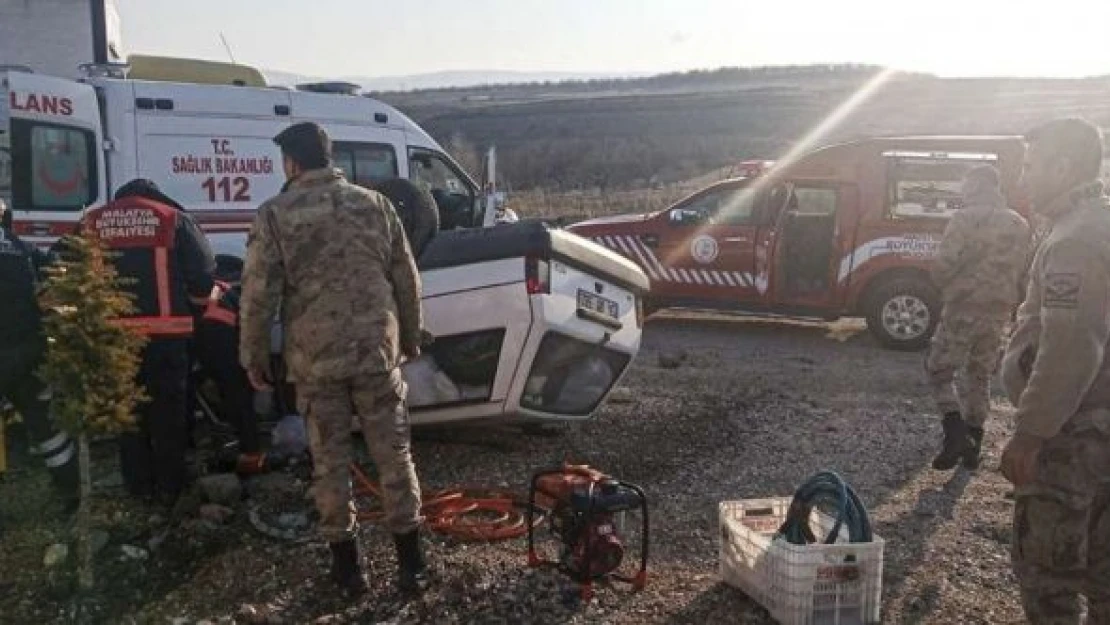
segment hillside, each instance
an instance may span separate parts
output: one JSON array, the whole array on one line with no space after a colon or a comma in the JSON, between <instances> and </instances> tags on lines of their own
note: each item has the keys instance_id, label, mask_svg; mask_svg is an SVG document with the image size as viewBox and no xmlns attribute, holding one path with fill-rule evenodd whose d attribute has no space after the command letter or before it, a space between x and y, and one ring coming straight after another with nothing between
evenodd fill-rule
<instances>
[{"instance_id":1,"label":"hillside","mask_svg":"<svg viewBox=\"0 0 1110 625\"><path fill-rule=\"evenodd\" d=\"M864 66L818 66L696 72L640 79L584 81L386 93L377 94L405 111L456 152L493 144L498 147L503 177L513 189L633 188L684 180L746 158L777 158L882 70ZM1110 125L1110 78L1068 79L947 79L915 74L893 74L836 126L816 140L817 144L881 134L940 134L1021 133L1031 125L1058 115L1081 115L1103 125Z\"/></svg>"},{"instance_id":2,"label":"hillside","mask_svg":"<svg viewBox=\"0 0 1110 625\"><path fill-rule=\"evenodd\" d=\"M533 72L498 70L446 71L390 76L347 76L327 78L274 70L262 70L268 82L275 85L291 86L302 83L340 80L357 84L368 91L405 91L450 88L464 88L482 85L542 82L599 80L613 78L614 73L582 72ZM643 74L627 73L629 77Z\"/></svg>"}]
</instances>

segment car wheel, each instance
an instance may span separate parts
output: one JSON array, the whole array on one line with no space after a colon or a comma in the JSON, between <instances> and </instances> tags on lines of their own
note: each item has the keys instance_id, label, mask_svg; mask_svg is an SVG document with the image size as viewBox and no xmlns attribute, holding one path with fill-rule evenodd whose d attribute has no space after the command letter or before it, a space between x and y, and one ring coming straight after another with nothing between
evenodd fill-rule
<instances>
[{"instance_id":1,"label":"car wheel","mask_svg":"<svg viewBox=\"0 0 1110 625\"><path fill-rule=\"evenodd\" d=\"M939 320L940 306L935 288L925 280L912 278L892 279L879 286L870 297L867 312L867 325L870 332L887 348L905 351L914 351L922 349L928 345Z\"/></svg>"}]
</instances>

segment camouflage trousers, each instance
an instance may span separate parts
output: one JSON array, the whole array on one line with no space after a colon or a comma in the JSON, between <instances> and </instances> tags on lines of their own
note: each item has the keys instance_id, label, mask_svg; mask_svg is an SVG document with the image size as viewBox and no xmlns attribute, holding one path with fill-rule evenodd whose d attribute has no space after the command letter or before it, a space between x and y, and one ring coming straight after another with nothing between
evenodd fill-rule
<instances>
[{"instance_id":1,"label":"camouflage trousers","mask_svg":"<svg viewBox=\"0 0 1110 625\"><path fill-rule=\"evenodd\" d=\"M990 403L990 380L1001 356L1000 349L1003 331L1009 316L974 314L945 309L926 357L925 367L933 395L940 413L959 412L970 426L981 428L989 415Z\"/></svg>"},{"instance_id":2,"label":"camouflage trousers","mask_svg":"<svg viewBox=\"0 0 1110 625\"><path fill-rule=\"evenodd\" d=\"M1033 625L1078 625L1080 621L1079 595L1086 596L1088 604L1088 625L1110 625L1110 424L1099 428L1069 424L1060 434L1046 442L1040 453L1036 481L1016 490L1012 557L1027 619Z\"/></svg>"},{"instance_id":3,"label":"camouflage trousers","mask_svg":"<svg viewBox=\"0 0 1110 625\"><path fill-rule=\"evenodd\" d=\"M312 492L320 518L319 527L321 537L330 543L354 538L357 526L352 497L350 472L352 415L357 415L366 444L379 475L385 513L385 523L390 531L398 534L407 533L421 525L421 493L410 450L410 427L405 399L408 389L398 368L387 374L361 376L340 382L318 383L297 386L297 406L305 418L315 470Z\"/></svg>"}]
</instances>

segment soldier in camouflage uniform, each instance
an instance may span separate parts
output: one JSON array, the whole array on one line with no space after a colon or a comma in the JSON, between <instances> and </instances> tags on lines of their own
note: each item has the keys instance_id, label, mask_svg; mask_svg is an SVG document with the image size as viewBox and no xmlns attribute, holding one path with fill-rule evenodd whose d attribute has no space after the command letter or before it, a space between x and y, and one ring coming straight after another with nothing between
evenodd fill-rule
<instances>
[{"instance_id":1,"label":"soldier in camouflage uniform","mask_svg":"<svg viewBox=\"0 0 1110 625\"><path fill-rule=\"evenodd\" d=\"M305 123L293 125L274 138L282 151L286 175L291 181L286 191L260 206L251 232L242 282L240 359L255 387L271 385L269 365L271 323L280 306L285 333L284 352L290 379L296 386L298 409L306 418L315 469L313 491L320 518L320 532L333 551L331 578L355 595L368 589L358 549L349 478L351 454L349 435L352 412L359 416L366 443L380 474L388 528L394 535L399 567L399 582L403 590L419 590L427 585L427 570L419 537L421 495L411 455L405 384L398 367L402 359L419 356L422 326L419 276L400 221L386 197L347 182L340 171L331 169L330 140L318 124Z\"/></svg>"},{"instance_id":2,"label":"soldier in camouflage uniform","mask_svg":"<svg viewBox=\"0 0 1110 625\"><path fill-rule=\"evenodd\" d=\"M967 468L978 468L985 421L989 414L989 382L998 362L1003 331L1020 299L1020 283L1025 269L1029 242L1029 229L1025 220L1016 212L1008 208L999 188L999 174L993 166L983 165L969 171L963 183L964 206L951 218L944 235L933 271L933 279L940 289L944 305L940 323L926 359L926 369L939 412L943 417L944 441L942 450L933 461L933 469L950 470L962 461ZM961 373L960 384L953 386L957 372Z\"/></svg>"},{"instance_id":3,"label":"soldier in camouflage uniform","mask_svg":"<svg viewBox=\"0 0 1110 625\"><path fill-rule=\"evenodd\" d=\"M1106 352L1110 336L1110 209L1098 179L1102 157L1102 137L1097 128L1079 119L1053 121L1030 132L1023 179L1035 211L1050 220L1051 230L1035 254L1026 299L1018 313L1017 328L1003 360L1003 383L1016 407L1016 431L1003 453L1001 471L1016 486L1012 556L1027 619L1034 624L1080 624L1080 595L1087 596L1089 625L1110 625L1110 361Z\"/></svg>"}]
</instances>

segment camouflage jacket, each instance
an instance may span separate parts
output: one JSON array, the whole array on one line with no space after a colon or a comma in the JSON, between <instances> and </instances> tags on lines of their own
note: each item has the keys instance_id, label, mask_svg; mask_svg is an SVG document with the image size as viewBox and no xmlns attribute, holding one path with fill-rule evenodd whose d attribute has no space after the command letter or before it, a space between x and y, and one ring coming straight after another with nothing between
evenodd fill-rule
<instances>
[{"instance_id":1,"label":"camouflage jacket","mask_svg":"<svg viewBox=\"0 0 1110 625\"><path fill-rule=\"evenodd\" d=\"M1110 337L1110 211L1105 198L1100 197L1101 185L1095 184L1081 188L1066 198L1049 234L1038 249L1030 271L1031 276L1026 298L1018 312L1017 325L1003 361L1002 374L1007 393L1017 409L1015 416L1017 431L1046 439L1054 436L1072 419L1101 419L1096 424L1110 432L1110 422L1104 409L1110 408L1110 363L1106 350Z\"/></svg>"},{"instance_id":2,"label":"camouflage jacket","mask_svg":"<svg viewBox=\"0 0 1110 625\"><path fill-rule=\"evenodd\" d=\"M240 360L244 367L262 368L268 363L271 325L280 305L284 334L284 355L292 382L303 383L334 381L391 370L399 364L402 353L417 354L421 338L420 279L396 210L384 196L347 182L340 171L323 169L306 172L296 179L285 192L261 205L251 230L242 280Z\"/></svg>"},{"instance_id":3,"label":"camouflage jacket","mask_svg":"<svg viewBox=\"0 0 1110 625\"><path fill-rule=\"evenodd\" d=\"M932 278L941 291L945 307L989 313L1009 314L1021 300L1023 277L1029 261L1030 231L1025 219L1007 207L1001 195L969 198L968 205L956 212L949 222L944 234L936 261L932 268Z\"/></svg>"}]
</instances>

